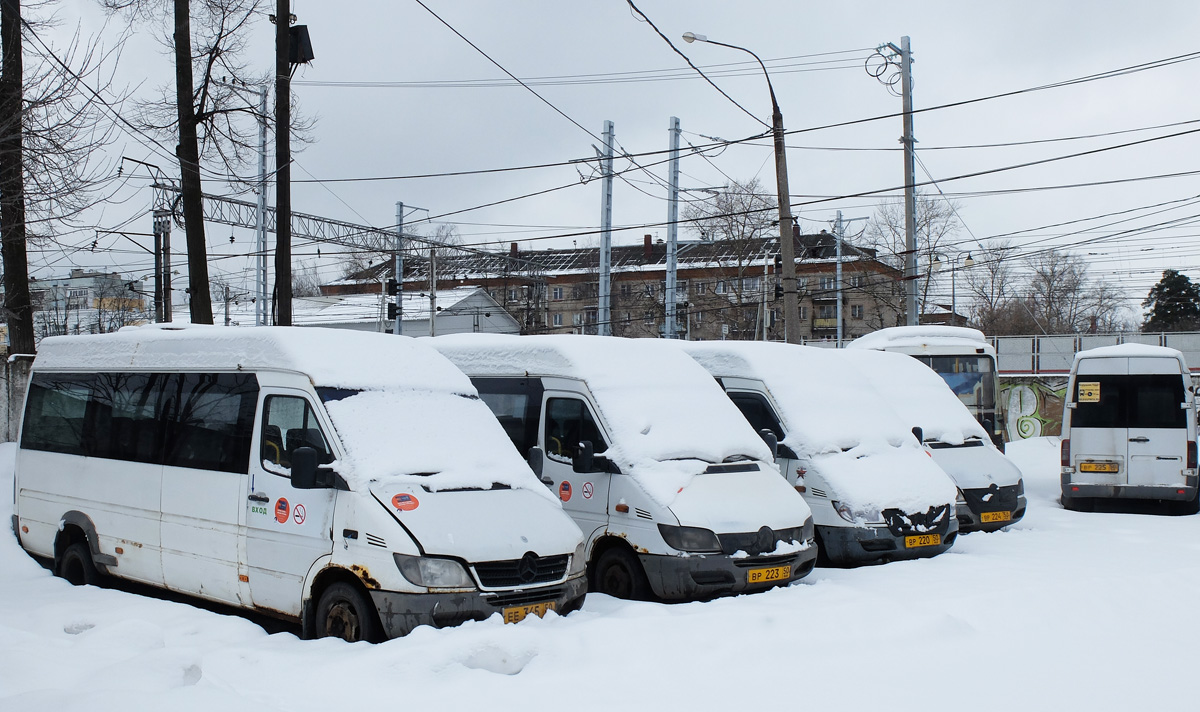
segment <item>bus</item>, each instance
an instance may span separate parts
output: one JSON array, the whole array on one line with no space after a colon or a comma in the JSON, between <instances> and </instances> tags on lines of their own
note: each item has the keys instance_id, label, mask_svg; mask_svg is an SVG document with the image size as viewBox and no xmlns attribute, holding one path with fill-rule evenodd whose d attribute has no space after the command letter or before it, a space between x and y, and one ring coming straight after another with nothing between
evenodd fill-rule
<instances>
[{"instance_id":1,"label":"bus","mask_svg":"<svg viewBox=\"0 0 1200 712\"><path fill-rule=\"evenodd\" d=\"M991 436L997 447L1003 449L1005 429L1003 412L998 406L999 384L995 349L980 330L964 327L930 325L926 326L906 326L885 328L865 335L851 342L847 347L904 353L912 356L938 373Z\"/></svg>"}]
</instances>

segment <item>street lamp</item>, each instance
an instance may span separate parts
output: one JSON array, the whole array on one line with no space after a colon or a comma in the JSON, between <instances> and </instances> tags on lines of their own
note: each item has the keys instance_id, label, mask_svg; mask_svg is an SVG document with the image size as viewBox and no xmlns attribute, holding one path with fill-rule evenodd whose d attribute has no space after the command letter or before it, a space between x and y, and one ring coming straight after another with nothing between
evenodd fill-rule
<instances>
[{"instance_id":1,"label":"street lamp","mask_svg":"<svg viewBox=\"0 0 1200 712\"><path fill-rule=\"evenodd\" d=\"M952 288L951 321L952 323L957 315L956 308L956 274L959 268L955 263L957 262L957 256L953 257L949 257L944 261L940 254L935 254L933 261L932 266L935 271L939 271L945 268L950 269ZM967 253L961 265L962 268L968 268L974 265L975 261L971 258L970 253Z\"/></svg>"},{"instance_id":2,"label":"street lamp","mask_svg":"<svg viewBox=\"0 0 1200 712\"><path fill-rule=\"evenodd\" d=\"M757 54L746 48L711 40L704 35L688 32L683 35L684 42L690 43L698 41L743 51L751 55L760 64L768 85L772 106L772 127L777 179L777 198L779 215L780 249L782 264L782 280L784 307L785 338L788 343L800 343L800 328L793 233L793 221L791 216L785 151L783 118L765 65Z\"/></svg>"}]
</instances>

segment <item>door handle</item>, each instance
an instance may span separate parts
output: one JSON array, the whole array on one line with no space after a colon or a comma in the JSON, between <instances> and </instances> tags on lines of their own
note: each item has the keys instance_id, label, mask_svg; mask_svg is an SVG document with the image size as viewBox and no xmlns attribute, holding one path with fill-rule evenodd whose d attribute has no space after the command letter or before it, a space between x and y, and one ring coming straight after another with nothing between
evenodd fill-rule
<instances>
[{"instance_id":1,"label":"door handle","mask_svg":"<svg viewBox=\"0 0 1200 712\"><path fill-rule=\"evenodd\" d=\"M255 502L266 503L270 501L270 497L265 494L253 493L248 496L248 500Z\"/></svg>"},{"instance_id":2,"label":"door handle","mask_svg":"<svg viewBox=\"0 0 1200 712\"><path fill-rule=\"evenodd\" d=\"M1142 443L1149 442L1149 438L1145 436L1140 436L1133 438L1129 438L1129 442L1135 442Z\"/></svg>"}]
</instances>

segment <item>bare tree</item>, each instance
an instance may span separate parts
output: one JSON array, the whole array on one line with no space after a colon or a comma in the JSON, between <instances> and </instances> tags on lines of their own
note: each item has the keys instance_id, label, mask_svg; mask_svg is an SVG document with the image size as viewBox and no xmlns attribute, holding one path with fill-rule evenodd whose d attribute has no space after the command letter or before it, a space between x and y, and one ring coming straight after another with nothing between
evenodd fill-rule
<instances>
[{"instance_id":1,"label":"bare tree","mask_svg":"<svg viewBox=\"0 0 1200 712\"><path fill-rule=\"evenodd\" d=\"M37 343L28 281L27 240L49 239L61 224L69 224L95 200L95 192L108 172L108 166L94 158L110 137L112 125L103 121L103 108L94 96L111 88L110 60L115 59L119 50L105 51L94 41L84 42L77 31L65 47L55 48L38 34L48 23L22 17L20 0L3 0L0 4L0 42L3 46L3 71L0 80L0 249L4 265L4 309L13 353L33 353ZM30 72L25 71L23 54L26 39L37 57Z\"/></svg>"},{"instance_id":2,"label":"bare tree","mask_svg":"<svg viewBox=\"0 0 1200 712\"><path fill-rule=\"evenodd\" d=\"M322 281L319 271L315 263L311 262L294 270L292 276L292 294L296 297L308 297L321 296L320 288Z\"/></svg>"},{"instance_id":3,"label":"bare tree","mask_svg":"<svg viewBox=\"0 0 1200 712\"><path fill-rule=\"evenodd\" d=\"M917 193L916 205L916 229L918 277L918 311L924 314L933 284L932 264L935 254L952 243L961 224L955 211L956 206L946 200ZM883 202L863 233L864 245L876 250L880 262L903 271L906 253L905 216L904 201ZM905 308L905 291L903 282L880 280L871 285L871 296L886 308L879 310L881 314L900 314L903 319ZM896 324L881 324L890 327Z\"/></svg>"},{"instance_id":4,"label":"bare tree","mask_svg":"<svg viewBox=\"0 0 1200 712\"><path fill-rule=\"evenodd\" d=\"M92 306L96 312L97 332L102 333L115 331L125 326L147 323L150 319L144 295L134 290L134 282L122 282L113 279L98 281L94 289Z\"/></svg>"}]
</instances>

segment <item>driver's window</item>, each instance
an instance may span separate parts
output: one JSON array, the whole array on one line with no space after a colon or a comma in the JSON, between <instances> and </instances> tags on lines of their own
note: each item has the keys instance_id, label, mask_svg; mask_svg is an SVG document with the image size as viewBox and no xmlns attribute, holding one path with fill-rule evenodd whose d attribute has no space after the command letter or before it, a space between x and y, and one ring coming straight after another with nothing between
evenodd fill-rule
<instances>
[{"instance_id":1,"label":"driver's window","mask_svg":"<svg viewBox=\"0 0 1200 712\"><path fill-rule=\"evenodd\" d=\"M260 458L266 471L284 475L290 474L291 454L299 447L306 446L316 449L320 465L332 462L333 457L313 410L306 399L292 396L267 396L265 403Z\"/></svg>"},{"instance_id":2,"label":"driver's window","mask_svg":"<svg viewBox=\"0 0 1200 712\"><path fill-rule=\"evenodd\" d=\"M574 398L549 398L546 403L545 418L545 440L546 454L561 461L571 461L578 452L578 446L581 441L591 441L595 452L604 452L607 447L596 423L584 401Z\"/></svg>"},{"instance_id":3,"label":"driver's window","mask_svg":"<svg viewBox=\"0 0 1200 712\"><path fill-rule=\"evenodd\" d=\"M727 394L756 431L760 433L765 429L773 432L778 441L782 441L786 435L774 411L764 397L754 393L732 392Z\"/></svg>"}]
</instances>

